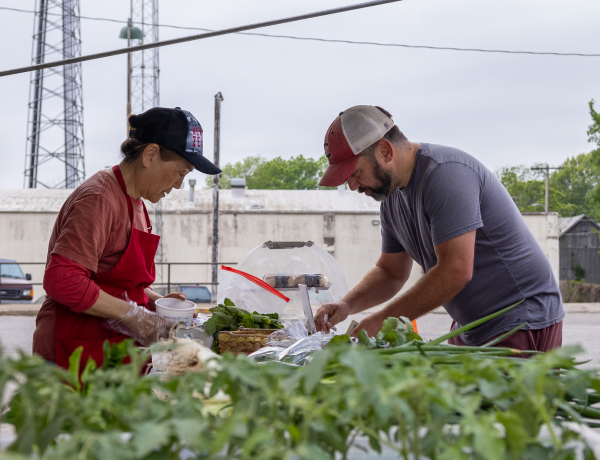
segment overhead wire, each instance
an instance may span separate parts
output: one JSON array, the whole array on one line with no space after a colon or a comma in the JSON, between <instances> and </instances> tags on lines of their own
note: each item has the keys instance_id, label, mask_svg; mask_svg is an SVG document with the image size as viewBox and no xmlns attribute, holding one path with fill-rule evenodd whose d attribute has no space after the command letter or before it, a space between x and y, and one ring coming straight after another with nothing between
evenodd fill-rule
<instances>
[{"instance_id":1,"label":"overhead wire","mask_svg":"<svg viewBox=\"0 0 600 460\"><path fill-rule=\"evenodd\" d=\"M238 32L234 34L242 35L259 36L259 37L290 39L304 41L312 41L332 43L338 43L358 45L363 45L420 49L444 50L470 52L535 55L564 56L585 57L600 57L600 54L588 53L555 52L537 51L472 48L431 46L425 45L412 45L393 43L386 43L366 41L359 41L336 39L330 39L311 37L304 37L285 35L266 34L258 33ZM215 30L203 28L163 24L156 24L157 27L170 28L184 30L194 30L208 32L215 32ZM127 21L120 20L109 18L104 18L84 16L77 16L81 19L127 24ZM31 13L37 13L33 10L28 10L6 7L0 7L0 10L7 10ZM154 24L139 22L134 22L134 24L150 26L156 25ZM61 16L62 14L54 13L54 15Z\"/></svg>"},{"instance_id":2,"label":"overhead wire","mask_svg":"<svg viewBox=\"0 0 600 460\"><path fill-rule=\"evenodd\" d=\"M0 77L12 75L72 64L140 51L189 42L193 41L236 33L260 28L289 23L346 12L382 5L401 1L403 0L373 0L371 1L313 12L289 17L229 28L216 31L159 41L102 52L23 67L0 72Z\"/></svg>"}]
</instances>

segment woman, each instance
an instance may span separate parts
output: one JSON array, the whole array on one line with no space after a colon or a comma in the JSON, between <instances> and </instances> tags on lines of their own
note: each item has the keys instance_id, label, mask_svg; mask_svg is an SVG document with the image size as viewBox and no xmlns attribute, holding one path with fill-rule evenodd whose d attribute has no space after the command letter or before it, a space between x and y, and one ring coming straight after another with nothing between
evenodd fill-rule
<instances>
[{"instance_id":1,"label":"woman","mask_svg":"<svg viewBox=\"0 0 600 460\"><path fill-rule=\"evenodd\" d=\"M32 350L46 359L66 368L70 354L78 347L83 345L82 368L91 356L99 366L103 360L103 342L116 343L132 336L138 344L148 345L167 332L171 323L155 313L154 302L161 297L150 289L155 277L154 258L160 237L152 234L150 220L142 198L155 204L174 188L180 188L185 176L195 168L206 174L220 174L220 170L202 155L202 128L192 114L181 109L153 108L142 114L129 116L130 136L121 146L123 161L109 170L99 172L87 180L72 193L59 212L50 240L44 282L47 297L37 317ZM173 293L167 296L185 299L184 294Z\"/></svg>"}]
</instances>

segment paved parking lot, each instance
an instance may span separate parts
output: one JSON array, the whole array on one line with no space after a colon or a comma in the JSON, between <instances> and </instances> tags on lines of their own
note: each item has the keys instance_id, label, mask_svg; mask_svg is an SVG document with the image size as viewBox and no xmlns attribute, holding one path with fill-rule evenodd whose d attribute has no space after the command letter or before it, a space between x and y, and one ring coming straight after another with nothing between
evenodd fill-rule
<instances>
[{"instance_id":1,"label":"paved parking lot","mask_svg":"<svg viewBox=\"0 0 600 460\"><path fill-rule=\"evenodd\" d=\"M580 355L582 360L592 360L584 366L600 368L600 313L571 313L566 315L563 331L563 345L570 345L580 344L585 351ZM0 316L0 341L5 353L11 356L16 356L18 349L31 354L32 336L35 326L35 316ZM449 316L442 314L431 314L418 321L419 332L426 340L430 340L448 332L451 322Z\"/></svg>"}]
</instances>

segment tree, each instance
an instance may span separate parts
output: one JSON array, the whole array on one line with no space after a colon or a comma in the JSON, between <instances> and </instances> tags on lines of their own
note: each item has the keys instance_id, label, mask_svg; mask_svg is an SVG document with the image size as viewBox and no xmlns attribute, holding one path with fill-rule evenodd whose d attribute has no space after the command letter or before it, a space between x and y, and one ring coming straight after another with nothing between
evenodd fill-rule
<instances>
[{"instance_id":1,"label":"tree","mask_svg":"<svg viewBox=\"0 0 600 460\"><path fill-rule=\"evenodd\" d=\"M328 187L319 187L318 182L328 165L326 157L321 157L317 160L300 155L287 160L277 157L271 160L266 160L260 156L248 157L241 161L234 164L227 164L223 169L220 182L221 189L227 189L231 187L231 179L236 177L245 178L248 189L268 189L305 190L328 189ZM212 177L207 177L207 186L212 187Z\"/></svg>"},{"instance_id":2,"label":"tree","mask_svg":"<svg viewBox=\"0 0 600 460\"><path fill-rule=\"evenodd\" d=\"M559 190L563 195L562 207L551 208L552 211L558 211L562 217L568 217L585 213L595 220L600 219L600 213L599 202L596 197L598 193L600 182L600 167L593 159L593 152L586 154L581 154L567 159L562 165L564 169L556 171L550 176L550 187Z\"/></svg>"},{"instance_id":3,"label":"tree","mask_svg":"<svg viewBox=\"0 0 600 460\"><path fill-rule=\"evenodd\" d=\"M589 103L590 112L593 122L588 128L587 135L588 133L588 142L592 143L596 143L600 149L600 114L595 111L594 107L595 101L592 99Z\"/></svg>"},{"instance_id":4,"label":"tree","mask_svg":"<svg viewBox=\"0 0 600 460\"><path fill-rule=\"evenodd\" d=\"M519 166L515 167L506 167L495 173L506 188L521 212L543 212L545 207L545 177L543 172L538 170L534 170L525 166ZM566 202L564 193L561 192L560 188L553 187L552 182L549 191L549 210L558 212L562 215L571 215L575 208L573 204ZM534 167L544 166L537 163Z\"/></svg>"},{"instance_id":5,"label":"tree","mask_svg":"<svg viewBox=\"0 0 600 460\"><path fill-rule=\"evenodd\" d=\"M231 178L246 178L254 173L258 167L266 161L265 159L259 156L251 156L245 158L241 161L233 164L229 163L222 168L222 173L219 181L221 189L231 189ZM213 184L213 176L206 176L206 184L207 188L212 188Z\"/></svg>"},{"instance_id":6,"label":"tree","mask_svg":"<svg viewBox=\"0 0 600 460\"><path fill-rule=\"evenodd\" d=\"M597 144L598 148L591 152L582 154L569 158L561 165L563 169L555 171L550 175L549 194L549 211L558 212L561 217L569 217L584 213L596 220L600 219L600 114L595 111L593 99L589 104L590 112L593 122L589 127L587 133L589 142ZM545 180L543 172L532 170L525 166L501 168L496 174L515 201L519 209L523 212L542 212L545 199Z\"/></svg>"}]
</instances>

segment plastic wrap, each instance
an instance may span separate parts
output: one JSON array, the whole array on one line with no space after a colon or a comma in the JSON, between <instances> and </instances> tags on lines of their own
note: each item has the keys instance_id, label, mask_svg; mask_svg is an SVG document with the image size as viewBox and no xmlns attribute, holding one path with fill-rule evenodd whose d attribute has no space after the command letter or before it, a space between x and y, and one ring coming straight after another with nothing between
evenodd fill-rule
<instances>
[{"instance_id":1,"label":"plastic wrap","mask_svg":"<svg viewBox=\"0 0 600 460\"><path fill-rule=\"evenodd\" d=\"M270 334L267 346L248 356L261 362L274 361L278 361L298 366L304 366L311 361L314 354L322 350L333 337L333 334L324 334L320 332L309 336L305 325L300 321L294 321L282 330Z\"/></svg>"},{"instance_id":2,"label":"plastic wrap","mask_svg":"<svg viewBox=\"0 0 600 460\"><path fill-rule=\"evenodd\" d=\"M321 342L307 338L303 338L283 351L279 355L277 359L279 361L298 366L304 366L312 361L314 354L322 350Z\"/></svg>"},{"instance_id":3,"label":"plastic wrap","mask_svg":"<svg viewBox=\"0 0 600 460\"><path fill-rule=\"evenodd\" d=\"M288 244L284 243L279 246L286 249L277 249L277 244L270 242L263 243L250 252L239 264L237 268L255 276L262 280L265 276L273 285L279 281L273 276L287 276L287 282L288 288L281 288L284 294L290 298L290 302L285 304L274 299L282 319L304 319L304 312L297 287L298 281L304 281L310 284L327 284L327 286L310 286L309 296L314 315L322 304L341 300L349 291L348 283L342 269L334 258L326 251L311 241ZM226 297L222 292L227 286L220 284L218 296L219 300ZM337 330L345 330L350 321L344 321ZM235 298L230 297L233 301L237 303ZM309 279L305 279L308 273Z\"/></svg>"},{"instance_id":4,"label":"plastic wrap","mask_svg":"<svg viewBox=\"0 0 600 460\"><path fill-rule=\"evenodd\" d=\"M272 346L263 347L247 356L259 362L263 362L276 361L280 355L285 349L280 347Z\"/></svg>"},{"instance_id":5,"label":"plastic wrap","mask_svg":"<svg viewBox=\"0 0 600 460\"><path fill-rule=\"evenodd\" d=\"M218 294L217 299L218 303L222 303L226 297L233 301L236 307L244 309L250 312L267 313L277 313L281 317L284 315L289 298L275 289L269 286L263 281L244 271L221 266Z\"/></svg>"},{"instance_id":6,"label":"plastic wrap","mask_svg":"<svg viewBox=\"0 0 600 460\"><path fill-rule=\"evenodd\" d=\"M287 348L302 339L309 337L305 324L302 321L296 320L290 323L283 329L272 333L269 337L267 344L269 346L275 346L285 348Z\"/></svg>"}]
</instances>

